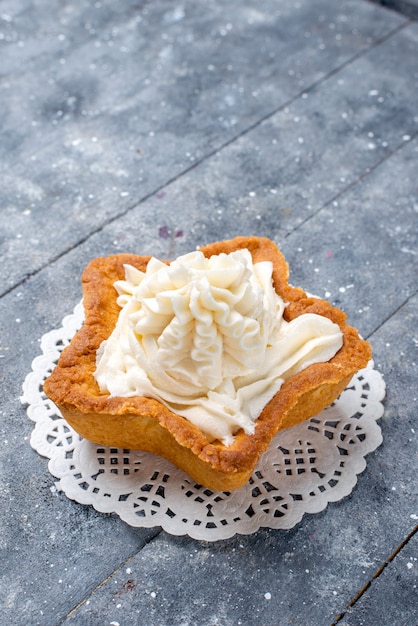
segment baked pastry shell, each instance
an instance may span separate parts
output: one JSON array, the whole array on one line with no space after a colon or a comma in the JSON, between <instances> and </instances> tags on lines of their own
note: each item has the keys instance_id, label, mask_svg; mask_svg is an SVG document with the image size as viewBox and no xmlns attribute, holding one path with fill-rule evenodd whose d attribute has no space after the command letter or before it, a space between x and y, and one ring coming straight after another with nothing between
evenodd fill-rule
<instances>
[{"instance_id":1,"label":"baked pastry shell","mask_svg":"<svg viewBox=\"0 0 418 626\"><path fill-rule=\"evenodd\" d=\"M101 393L94 377L97 351L103 340L107 339L113 331L120 312L113 282L124 279L124 265L129 264L145 272L150 257L122 254L93 259L83 272L82 279L85 322L62 353L57 365L44 384L45 393L57 406L68 423L83 437L97 444L121 448L144 450L164 457L183 470L198 483L216 491L229 491L240 488L248 481L260 457L278 431L292 426L317 414L336 399L348 384L355 372L366 366L371 356L370 344L360 338L356 330L347 324L345 314L325 301L307 296L305 292L288 284L288 266L281 252L270 239L253 237L239 237L235 239L214 243L200 249L207 257L246 248L250 251L254 262L271 261L273 265L273 281L276 291L286 303L284 318L289 321L304 313L316 313L327 317L338 324L343 334L343 346L329 362L312 365L284 382L280 390L264 408L257 420L254 434L248 435L240 430L229 447L218 441L209 441L201 431L186 419L172 412L157 400L140 396L132 397L114 397Z\"/></svg>"}]
</instances>

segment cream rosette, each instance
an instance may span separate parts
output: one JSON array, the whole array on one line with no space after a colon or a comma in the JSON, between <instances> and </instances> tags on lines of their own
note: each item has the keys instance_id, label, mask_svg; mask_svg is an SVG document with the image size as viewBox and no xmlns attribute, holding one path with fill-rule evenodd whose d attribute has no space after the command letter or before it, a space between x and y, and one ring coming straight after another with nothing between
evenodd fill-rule
<instances>
[{"instance_id":1,"label":"cream rosette","mask_svg":"<svg viewBox=\"0 0 418 626\"><path fill-rule=\"evenodd\" d=\"M157 399L171 410L192 422L212 440L218 439L228 446L240 428L250 435L254 431L255 421L264 407L278 391L286 378L315 363L328 361L342 346L342 334L338 326L325 317L313 314L302 315L288 323L282 318L285 304L275 291L272 282L272 264L268 262L253 263L250 252L244 249L207 258L199 250L182 256L168 265L152 257L144 273L129 265L125 265L125 280L115 283L121 311L113 333L101 346L97 354L96 379L102 392L107 392L114 396L143 396Z\"/></svg>"}]
</instances>

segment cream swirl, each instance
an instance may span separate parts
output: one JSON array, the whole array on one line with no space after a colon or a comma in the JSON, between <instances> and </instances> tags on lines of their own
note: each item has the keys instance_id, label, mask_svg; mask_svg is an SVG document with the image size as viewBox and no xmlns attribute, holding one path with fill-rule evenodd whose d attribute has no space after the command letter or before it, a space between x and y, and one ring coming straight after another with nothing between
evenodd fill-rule
<instances>
[{"instance_id":1,"label":"cream swirl","mask_svg":"<svg viewBox=\"0 0 418 626\"><path fill-rule=\"evenodd\" d=\"M285 379L313 363L328 361L342 346L342 334L338 326L325 317L313 314L302 315L288 323L283 319L284 303L275 291L272 282L272 264L268 262L253 263L250 251L243 249L206 258L201 252L193 252L180 257L169 265L152 257L144 273L130 265L125 265L125 280L115 283L121 311L113 333L101 346L97 354L96 379L102 392L107 392L114 396L143 396L157 399L173 411L191 421L211 439L219 439L229 446L235 434L242 427L246 433L254 433L255 421L268 401L277 393Z\"/></svg>"}]
</instances>

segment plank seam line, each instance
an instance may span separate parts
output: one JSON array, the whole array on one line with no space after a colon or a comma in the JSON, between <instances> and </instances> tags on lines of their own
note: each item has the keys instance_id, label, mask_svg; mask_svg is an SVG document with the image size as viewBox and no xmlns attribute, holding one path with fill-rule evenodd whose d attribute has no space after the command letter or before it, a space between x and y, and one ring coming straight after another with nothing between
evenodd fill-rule
<instances>
[{"instance_id":1,"label":"plank seam line","mask_svg":"<svg viewBox=\"0 0 418 626\"><path fill-rule=\"evenodd\" d=\"M313 212L293 228L293 230L289 231L285 234L285 238L287 238L297 231L303 226L318 215L321 211L340 198L351 189L364 180L384 163L398 153L406 146L418 137L418 130L409 136L409 139L403 141L390 152L384 156L372 166L368 167L355 179L339 191L331 198L322 204L317 210Z\"/></svg>"},{"instance_id":2,"label":"plank seam line","mask_svg":"<svg viewBox=\"0 0 418 626\"><path fill-rule=\"evenodd\" d=\"M28 273L18 282L0 294L0 299L25 284L31 278L36 275L68 254L113 223L138 207L150 198L183 177L194 169L223 151L228 146L248 134L299 99L304 94L308 94L363 56L373 49L381 45L411 24L408 20L399 25L348 59L337 68L332 69L326 74L275 109L266 114L239 133L205 155L205 156L143 196L140 200L102 223L99 227L91 231L73 245L53 257L34 271Z\"/></svg>"},{"instance_id":3,"label":"plank seam line","mask_svg":"<svg viewBox=\"0 0 418 626\"><path fill-rule=\"evenodd\" d=\"M65 623L66 620L74 615L86 602L90 598L99 590L103 587L111 580L114 575L128 564L136 554L142 550L156 538L162 531L160 528L157 532L145 540L144 543L140 549L134 552L129 556L104 579L99 583L86 595L64 616L57 622L57 626L60 626Z\"/></svg>"},{"instance_id":4,"label":"plank seam line","mask_svg":"<svg viewBox=\"0 0 418 626\"><path fill-rule=\"evenodd\" d=\"M404 301L400 303L398 307L393 310L387 317L380 322L378 326L371 331L366 338L369 339L377 332L395 315L415 297L418 293L418 289L417 289L407 297Z\"/></svg>"},{"instance_id":5,"label":"plank seam line","mask_svg":"<svg viewBox=\"0 0 418 626\"><path fill-rule=\"evenodd\" d=\"M332 626L336 626L344 617L347 613L349 609L353 607L367 591L375 580L379 577L386 568L409 542L418 531L418 524L405 538L399 545L381 565L377 570L356 595L348 604L346 609L339 615L331 625Z\"/></svg>"}]
</instances>

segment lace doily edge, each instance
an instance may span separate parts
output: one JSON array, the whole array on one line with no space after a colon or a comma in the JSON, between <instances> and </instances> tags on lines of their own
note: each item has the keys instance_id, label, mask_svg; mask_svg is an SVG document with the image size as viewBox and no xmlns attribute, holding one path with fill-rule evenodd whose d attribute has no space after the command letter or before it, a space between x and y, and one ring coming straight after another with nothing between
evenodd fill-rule
<instances>
[{"instance_id":1,"label":"lace doily edge","mask_svg":"<svg viewBox=\"0 0 418 626\"><path fill-rule=\"evenodd\" d=\"M74 485L70 480L66 486L66 470L60 471L54 460L63 453L56 449L56 455L50 451L49 454L36 443L36 437L30 440L31 447L39 454L48 459L48 470L52 476L58 480L54 482L54 488L71 500L84 506L90 506L100 514L115 515L130 526L135 528L154 528L158 527L174 536L188 536L194 540L211 542L229 539L236 535L249 535L263 528L268 528L274 530L290 530L301 521L306 514L315 515L325 510L329 504L339 502L351 495L358 482L359 476L365 471L367 464L365 456L370 454L380 447L383 441L383 437L380 428L374 432L373 445L365 452L363 457L358 460L358 464L351 474L350 480L345 480L339 487L327 492L324 498L313 497L300 504L295 503L292 513L286 519L278 518L276 522L266 515L258 515L249 520L242 520L237 528L231 525L223 527L221 531L217 528L212 529L197 527L181 527L176 519L172 521L165 511L155 517L135 519L129 511L117 510L110 501L107 507L102 500L92 500L89 494L80 489L75 493L73 489ZM35 424L34 435L37 424ZM79 436L73 431L75 436Z\"/></svg>"},{"instance_id":2,"label":"lace doily edge","mask_svg":"<svg viewBox=\"0 0 418 626\"><path fill-rule=\"evenodd\" d=\"M329 503L337 502L349 496L357 484L359 475L368 467L365 456L376 450L382 444L383 438L380 428L375 432L372 446L364 452L361 461L351 473L350 480L341 486L328 492L324 498L312 498L303 502L303 506L296 503L291 514L284 519L278 518L276 522L263 514L249 520L241 520L239 527L230 525L219 530L196 527L181 528L176 520L172 522L166 515L163 519L157 517L134 519L122 510L116 510L114 506L104 506L101 500L92 501L81 489L75 494L71 486L66 490L65 478L58 470L54 463L55 453L51 446L45 444L45 436L41 436L42 422L45 418L44 400L42 396L45 374L52 361L59 356L60 351L56 344L56 340L62 340L64 330L65 336L74 334L79 326L82 313L82 303L77 303L73 313L64 318L60 329L51 330L43 336L41 342L43 353L35 358L32 363L32 371L28 373L23 384L23 393L19 400L27 407L27 415L35 424L30 440L31 447L39 454L48 459L48 470L57 480L54 485L56 490L75 502L87 506L91 506L99 513L116 515L131 527L149 528L160 527L172 535L181 536L187 535L199 541L216 541L230 538L237 534L248 535L262 528L281 530L291 529L303 519L305 513L316 514L324 510ZM374 369L374 364L372 359L367 366L367 376L373 377L373 403L375 407L372 418L375 422L382 417L384 410L383 403L386 387L382 374ZM61 454L57 449L56 454ZM73 430L74 436L78 436Z\"/></svg>"}]
</instances>

